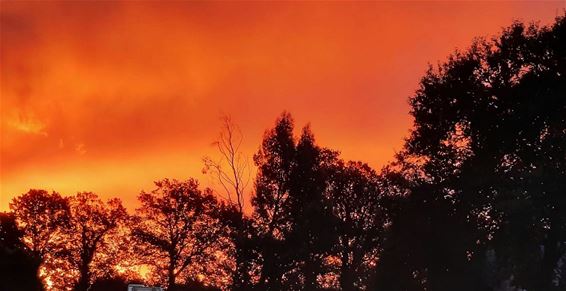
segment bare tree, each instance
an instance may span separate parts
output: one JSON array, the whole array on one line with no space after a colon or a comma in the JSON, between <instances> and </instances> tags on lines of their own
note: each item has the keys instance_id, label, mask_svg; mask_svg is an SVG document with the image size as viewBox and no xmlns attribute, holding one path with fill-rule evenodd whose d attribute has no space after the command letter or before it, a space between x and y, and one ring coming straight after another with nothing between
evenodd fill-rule
<instances>
[{"instance_id":1,"label":"bare tree","mask_svg":"<svg viewBox=\"0 0 566 291\"><path fill-rule=\"evenodd\" d=\"M245 191L251 179L251 169L249 160L242 152L240 148L243 140L243 136L241 130L232 120L230 116L225 115L221 118L223 124L217 141L213 143L217 148L220 156L217 160L207 156L203 158L204 166L203 173L210 173L220 183L226 193L229 203L236 206L241 214L243 214L245 203Z\"/></svg>"}]
</instances>

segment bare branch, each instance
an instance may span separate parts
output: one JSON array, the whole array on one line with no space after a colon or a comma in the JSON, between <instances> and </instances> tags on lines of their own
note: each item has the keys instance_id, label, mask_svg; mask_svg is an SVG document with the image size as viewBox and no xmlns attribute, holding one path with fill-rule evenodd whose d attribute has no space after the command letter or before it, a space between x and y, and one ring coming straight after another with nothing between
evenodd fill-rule
<instances>
[{"instance_id":1,"label":"bare branch","mask_svg":"<svg viewBox=\"0 0 566 291\"><path fill-rule=\"evenodd\" d=\"M216 147L220 156L218 160L207 157L203 158L204 166L203 172L211 174L224 190L229 203L236 206L242 215L245 205L245 192L252 177L250 161L241 151L241 146L243 142L243 136L240 129L232 120L230 116L223 116L221 130L217 141L213 143Z\"/></svg>"}]
</instances>

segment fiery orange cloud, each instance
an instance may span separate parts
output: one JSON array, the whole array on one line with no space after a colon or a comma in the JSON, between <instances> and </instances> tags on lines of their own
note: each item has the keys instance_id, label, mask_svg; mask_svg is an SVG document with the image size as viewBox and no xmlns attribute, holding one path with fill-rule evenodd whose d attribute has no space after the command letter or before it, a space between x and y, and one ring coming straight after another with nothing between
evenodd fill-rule
<instances>
[{"instance_id":1,"label":"fiery orange cloud","mask_svg":"<svg viewBox=\"0 0 566 291\"><path fill-rule=\"evenodd\" d=\"M341 150L345 158L367 161L376 168L384 165L400 149L411 124L407 99L414 91L429 62L441 61L456 48L466 48L474 37L496 34L513 20L551 22L565 7L564 2L399 2L299 2L81 2L61 1L44 3L2 1L0 19L1 143L0 210L6 210L11 199L31 188L53 189L69 195L80 190L99 192L103 197L119 196L131 207L135 205L135 197L141 189L150 190L153 181L163 177L182 178L195 176L208 183L201 173L201 157L215 152L211 144L218 132L220 114L231 114L246 136L244 151L251 156L258 146L263 132L283 109L292 112L299 125L310 122L321 144Z\"/></svg>"}]
</instances>

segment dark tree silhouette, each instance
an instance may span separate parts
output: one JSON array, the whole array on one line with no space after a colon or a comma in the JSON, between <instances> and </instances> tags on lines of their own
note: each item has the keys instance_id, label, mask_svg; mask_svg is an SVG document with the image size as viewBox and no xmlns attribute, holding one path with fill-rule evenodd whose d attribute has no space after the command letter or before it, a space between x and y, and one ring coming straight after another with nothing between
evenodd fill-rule
<instances>
[{"instance_id":1,"label":"dark tree silhouette","mask_svg":"<svg viewBox=\"0 0 566 291\"><path fill-rule=\"evenodd\" d=\"M329 201L324 196L331 168L337 158L337 152L322 148L317 145L309 126L303 129L297 144L294 165L292 169L289 194L291 203L289 209L294 221L292 230L287 239L287 249L292 250L294 265L299 274L299 280L296 289L305 290L315 290L320 288L318 278L323 273L322 266L325 258L330 255L335 237L334 233L328 231L328 227L334 223Z\"/></svg>"},{"instance_id":2,"label":"dark tree silhouette","mask_svg":"<svg viewBox=\"0 0 566 291\"><path fill-rule=\"evenodd\" d=\"M324 197L330 167L336 159L337 153L317 146L309 127L304 128L298 140L293 136L294 122L289 113L283 113L276 123L275 128L266 132L261 148L254 158L259 171L256 180L256 192L252 202L255 210L254 217L257 226L258 247L261 258L260 287L267 290L296 289L314 290L320 288L318 278L323 272L321 266L324 260L331 252L334 234L325 230L333 221L328 201Z\"/></svg>"},{"instance_id":3,"label":"dark tree silhouette","mask_svg":"<svg viewBox=\"0 0 566 291\"><path fill-rule=\"evenodd\" d=\"M394 221L392 241L402 242L383 257L392 256L382 268L406 277L391 280L419 281L412 290L477 290L498 288L506 284L533 290L562 290L565 286L557 284L560 259L566 252L566 195L566 86L566 22L563 16L551 27L526 26L519 22L506 29L501 36L490 41L478 40L468 51L455 54L436 70L430 69L421 82L421 87L411 100L414 129L400 157L402 161L412 160L419 172L408 198L400 204L402 208ZM387 290L408 290L386 285Z\"/></svg>"},{"instance_id":4,"label":"dark tree silhouette","mask_svg":"<svg viewBox=\"0 0 566 291\"><path fill-rule=\"evenodd\" d=\"M369 284L368 280L372 276L377 263L386 227L388 223L384 207L381 203L382 187L380 183L380 178L375 171L366 164L359 162L346 162L338 161L333 168L326 195L332 206L332 211L337 219L335 231L337 237L334 247L334 253L339 262L338 276L341 290L358 290L367 288Z\"/></svg>"},{"instance_id":5,"label":"dark tree silhouette","mask_svg":"<svg viewBox=\"0 0 566 291\"><path fill-rule=\"evenodd\" d=\"M173 291L179 282L178 278L196 281L198 274L194 273L196 266L200 266L200 271L213 273L218 266L214 264L218 259L215 252L222 249L222 237L224 229L219 225L217 217L220 206L210 190L200 191L196 180L191 179L183 181L165 179L155 183L157 188L150 192L143 192L138 196L141 206L136 212L136 222L133 227L132 233L139 244L140 255L146 257L148 264L154 265L158 271L156 275L161 276L163 282Z\"/></svg>"},{"instance_id":6,"label":"dark tree silhouette","mask_svg":"<svg viewBox=\"0 0 566 291\"><path fill-rule=\"evenodd\" d=\"M230 228L230 237L234 246L234 254L232 254L236 268L232 276L232 284L231 288L235 290L249 290L251 287L251 279L253 255L253 246L251 220L245 213L246 198L246 191L251 180L251 167L250 162L240 149L243 139L243 135L239 127L232 120L229 116L222 117L222 128L218 140L213 143L217 148L220 155L220 159L214 159L210 157L206 157L203 159L205 166L202 172L211 174L216 181L221 185L226 194L226 198L228 205L222 209L222 214L221 221Z\"/></svg>"},{"instance_id":7,"label":"dark tree silhouette","mask_svg":"<svg viewBox=\"0 0 566 291\"><path fill-rule=\"evenodd\" d=\"M218 218L221 225L226 228L226 236L230 241L233 247L224 250L229 258L233 261L234 267L231 271L231 290L250 290L255 286L252 279L257 258L256 251L257 246L256 242L255 231L253 228L252 221L249 217L240 212L239 208L232 205L229 204L225 205L221 205Z\"/></svg>"},{"instance_id":8,"label":"dark tree silhouette","mask_svg":"<svg viewBox=\"0 0 566 291\"><path fill-rule=\"evenodd\" d=\"M205 165L203 172L212 174L220 184L226 193L228 202L238 208L238 210L243 216L246 199L245 193L251 179L251 173L250 162L243 154L240 149L243 140L243 136L241 130L232 120L228 115L222 118L223 125L218 140L213 143L217 148L220 155L220 159L214 159L210 157L205 157L203 161Z\"/></svg>"},{"instance_id":9,"label":"dark tree silhouette","mask_svg":"<svg viewBox=\"0 0 566 291\"><path fill-rule=\"evenodd\" d=\"M0 291L22 290L23 291L36 291L41 289L41 283L37 278L37 270L32 259L25 251L25 246L22 241L22 232L18 230L15 217L12 213L0 212Z\"/></svg>"},{"instance_id":10,"label":"dark tree silhouette","mask_svg":"<svg viewBox=\"0 0 566 291\"><path fill-rule=\"evenodd\" d=\"M62 234L65 240L64 248L56 254L69 264L61 272L77 274L73 289L77 291L87 291L95 279L109 276L120 258L111 251L111 245L120 242L116 237L118 227L127 221L127 213L119 199L112 199L105 203L95 194L91 192L81 192L70 198L70 212L69 227L63 230ZM109 239L114 235L113 240Z\"/></svg>"},{"instance_id":11,"label":"dark tree silhouette","mask_svg":"<svg viewBox=\"0 0 566 291\"><path fill-rule=\"evenodd\" d=\"M48 260L53 259L53 254L60 250L62 243L62 232L69 224L69 205L68 200L56 192L49 193L44 190L32 190L16 198L11 202L10 207L15 216L18 228L22 233L22 240L24 243L26 253L32 258L39 280L43 282L43 275L40 274L39 267Z\"/></svg>"},{"instance_id":12,"label":"dark tree silhouette","mask_svg":"<svg viewBox=\"0 0 566 291\"><path fill-rule=\"evenodd\" d=\"M254 218L256 226L258 246L261 258L261 274L259 280L260 289L269 290L281 290L284 272L291 267L290 253L283 247L285 239L292 229L293 218L289 210L291 206L291 200L289 194L292 171L294 164L296 149L296 142L293 135L294 123L289 113L283 113L277 121L275 127L265 133L260 150L254 157L258 171L255 183L255 195L252 199L252 204L254 208Z\"/></svg>"}]
</instances>

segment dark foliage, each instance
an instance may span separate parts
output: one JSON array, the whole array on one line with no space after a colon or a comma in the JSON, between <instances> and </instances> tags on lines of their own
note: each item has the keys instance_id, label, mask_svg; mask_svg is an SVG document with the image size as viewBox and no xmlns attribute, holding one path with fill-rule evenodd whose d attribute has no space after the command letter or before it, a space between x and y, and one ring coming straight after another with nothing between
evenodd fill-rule
<instances>
[{"instance_id":1,"label":"dark foliage","mask_svg":"<svg viewBox=\"0 0 566 291\"><path fill-rule=\"evenodd\" d=\"M10 213L0 213L0 291L22 290L23 291L36 291L42 289L41 283L37 278L37 267L33 259L25 251L25 246L21 243L22 232L18 230L14 215Z\"/></svg>"},{"instance_id":2,"label":"dark foliage","mask_svg":"<svg viewBox=\"0 0 566 291\"><path fill-rule=\"evenodd\" d=\"M390 238L390 246L383 255L382 269L395 276L382 276L380 284L384 290L490 290L508 285L534 290L564 290L559 267L563 263L566 250L566 20L561 18L551 27L526 26L519 22L506 29L501 36L491 41L478 40L468 51L456 54L436 70L430 69L421 82L421 88L411 100L414 129L399 160L413 165L404 167L418 173L412 180L409 197L398 202ZM398 282L410 282L406 287Z\"/></svg>"}]
</instances>

